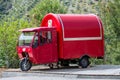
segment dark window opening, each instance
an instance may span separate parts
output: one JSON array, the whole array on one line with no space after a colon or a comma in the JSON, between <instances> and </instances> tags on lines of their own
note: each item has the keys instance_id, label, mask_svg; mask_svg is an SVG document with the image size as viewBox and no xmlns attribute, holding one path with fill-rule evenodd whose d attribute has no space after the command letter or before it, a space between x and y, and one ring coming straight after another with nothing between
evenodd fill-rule
<instances>
[{"instance_id":1,"label":"dark window opening","mask_svg":"<svg viewBox=\"0 0 120 80\"><path fill-rule=\"evenodd\" d=\"M51 31L41 31L40 34L40 44L42 44L42 45L46 43L51 43L52 42L52 38Z\"/></svg>"}]
</instances>

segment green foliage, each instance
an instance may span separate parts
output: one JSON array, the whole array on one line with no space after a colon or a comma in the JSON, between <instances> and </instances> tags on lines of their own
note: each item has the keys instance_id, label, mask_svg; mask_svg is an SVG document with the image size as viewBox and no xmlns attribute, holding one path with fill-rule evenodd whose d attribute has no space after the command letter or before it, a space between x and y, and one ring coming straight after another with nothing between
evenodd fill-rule
<instances>
[{"instance_id":1,"label":"green foliage","mask_svg":"<svg viewBox=\"0 0 120 80\"><path fill-rule=\"evenodd\" d=\"M5 14L7 14L9 9L11 9L12 5L11 0L6 0L8 1L4 0L1 0L0 3L0 13Z\"/></svg>"},{"instance_id":2,"label":"green foliage","mask_svg":"<svg viewBox=\"0 0 120 80\"><path fill-rule=\"evenodd\" d=\"M6 21L2 22L1 21L0 28L0 67L17 67L18 65L18 61L19 63L18 57L16 51L16 45L19 33L18 30L22 28L25 28L27 25L27 27L31 27L30 24L31 23L29 23L23 19L17 20L15 19L11 21L11 19L8 19L6 23Z\"/></svg>"},{"instance_id":3,"label":"green foliage","mask_svg":"<svg viewBox=\"0 0 120 80\"><path fill-rule=\"evenodd\" d=\"M120 55L119 56L120 50L120 16L119 12L120 12L119 6L120 2L119 0L109 0L107 3L103 0L95 1L91 0L81 0L76 3L76 1L72 0L30 0L0 0L0 42L0 67L18 67L19 60L16 52L16 48L18 37L20 33L18 30L23 28L30 27L34 27L39 26L42 19L44 15L45 15L48 13L67 13L67 9L65 6L69 7L68 8L68 13L73 13L71 12L78 13L98 13L102 20L104 28L105 44L105 58L106 64L120 64L120 59L119 61ZM95 59L91 59L92 64L101 64L104 62L101 60ZM77 9L72 9L75 8ZM63 1L63 5L62 3Z\"/></svg>"},{"instance_id":4,"label":"green foliage","mask_svg":"<svg viewBox=\"0 0 120 80\"><path fill-rule=\"evenodd\" d=\"M0 0L0 20L4 18L3 17L9 13L8 11L12 8L12 5L11 0Z\"/></svg>"},{"instance_id":5,"label":"green foliage","mask_svg":"<svg viewBox=\"0 0 120 80\"><path fill-rule=\"evenodd\" d=\"M105 51L105 59L107 64L120 64L120 60L119 62L118 57L120 57L119 53L120 51L120 35L119 37L120 33L120 16L119 12L120 12L119 6L120 2L119 0L110 0L110 1L106 3L102 1L99 3L100 9L101 9L100 12L101 12L100 15L102 19L104 27L105 37L105 48L106 46Z\"/></svg>"},{"instance_id":6,"label":"green foliage","mask_svg":"<svg viewBox=\"0 0 120 80\"><path fill-rule=\"evenodd\" d=\"M120 30L119 32L120 28L119 25L120 27L120 16L119 11L120 13L119 5L120 7L120 1L119 0L115 0L110 2L109 2L107 7L108 11L107 9L108 12L107 13L109 16L108 20L109 18L109 24L110 22L109 26L111 23L111 27L112 26L115 33L116 33L116 37L120 37L119 34L120 36Z\"/></svg>"},{"instance_id":7,"label":"green foliage","mask_svg":"<svg viewBox=\"0 0 120 80\"><path fill-rule=\"evenodd\" d=\"M17 55L16 48L18 37L20 33L18 30L21 29L29 27L34 27L34 22L35 24L39 24L39 23L45 14L50 13L48 12L59 13L64 13L66 12L64 6L60 4L58 0L42 0L40 3L40 0L17 0L13 0L12 6L13 5L12 9L9 11L9 15L4 16L3 18L5 18L0 21L0 67L13 67L11 68L16 67L18 67L19 61L19 59ZM31 16L25 14L28 14L28 11L30 11L30 15L35 15L33 19ZM34 8L33 4L34 5L38 2L39 2ZM31 3L29 2L31 1ZM18 5L19 4L21 5ZM35 26L36 28L36 25Z\"/></svg>"},{"instance_id":8,"label":"green foliage","mask_svg":"<svg viewBox=\"0 0 120 80\"><path fill-rule=\"evenodd\" d=\"M1 16L0 14L0 20L4 20L3 19L7 20L7 19L12 17L17 18L22 18L26 13L27 15L27 11L28 13L36 4L37 3L41 1L39 0L1 0L0 3L0 12Z\"/></svg>"},{"instance_id":9,"label":"green foliage","mask_svg":"<svg viewBox=\"0 0 120 80\"><path fill-rule=\"evenodd\" d=\"M37 4L30 12L30 17L32 20L34 26L39 26L40 24L41 19L42 21L43 16L47 14L48 13L66 13L66 9L62 4L61 5L59 0L58 0L43 0Z\"/></svg>"}]
</instances>

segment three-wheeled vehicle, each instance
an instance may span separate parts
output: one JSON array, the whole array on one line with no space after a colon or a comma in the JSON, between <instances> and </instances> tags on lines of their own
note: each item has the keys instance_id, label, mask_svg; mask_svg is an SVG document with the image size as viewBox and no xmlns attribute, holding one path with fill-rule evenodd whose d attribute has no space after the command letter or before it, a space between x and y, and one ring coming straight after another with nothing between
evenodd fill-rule
<instances>
[{"instance_id":1,"label":"three-wheeled vehicle","mask_svg":"<svg viewBox=\"0 0 120 80\"><path fill-rule=\"evenodd\" d=\"M41 27L32 28L28 28L20 30L22 32L19 38L17 49L17 52L20 59L20 67L22 71L27 71L31 68L32 64L32 63L37 64L48 64L50 68L52 68L56 65L57 67L62 66L69 66L70 63L73 63L77 64L83 68L87 68L89 66L90 62L89 63L89 58L94 58L103 59L104 57L104 41L103 28L102 23L99 17L95 15L91 14L54 14L50 13L45 16L44 17L41 24Z\"/></svg>"}]
</instances>

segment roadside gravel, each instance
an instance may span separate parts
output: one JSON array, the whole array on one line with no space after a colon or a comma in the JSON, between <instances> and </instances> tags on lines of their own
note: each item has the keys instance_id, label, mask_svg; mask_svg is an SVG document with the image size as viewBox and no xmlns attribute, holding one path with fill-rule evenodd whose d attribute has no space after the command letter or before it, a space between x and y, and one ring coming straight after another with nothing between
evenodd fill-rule
<instances>
[{"instance_id":1,"label":"roadside gravel","mask_svg":"<svg viewBox=\"0 0 120 80\"><path fill-rule=\"evenodd\" d=\"M2 72L6 70L5 68L0 68L0 79L2 76Z\"/></svg>"}]
</instances>

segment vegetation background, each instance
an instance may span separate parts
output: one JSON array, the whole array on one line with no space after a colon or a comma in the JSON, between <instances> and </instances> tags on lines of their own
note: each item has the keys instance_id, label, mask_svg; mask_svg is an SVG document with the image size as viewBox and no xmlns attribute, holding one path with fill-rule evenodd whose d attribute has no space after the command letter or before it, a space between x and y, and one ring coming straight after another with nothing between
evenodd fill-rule
<instances>
[{"instance_id":1,"label":"vegetation background","mask_svg":"<svg viewBox=\"0 0 120 80\"><path fill-rule=\"evenodd\" d=\"M19 60L16 51L16 47L18 38L20 33L18 30L24 28L30 27L34 27L39 26L42 19L45 14L50 13L61 13L80 14L95 14L99 16L102 20L104 28L105 42L105 58L103 63L103 60L93 59L91 59L93 65L96 64L120 64L120 59L119 61L120 55L120 32L120 16L119 11L120 13L119 5L120 7L120 1L118 0L0 0L0 67L5 67L10 68L8 67L14 68L19 66Z\"/></svg>"}]
</instances>

